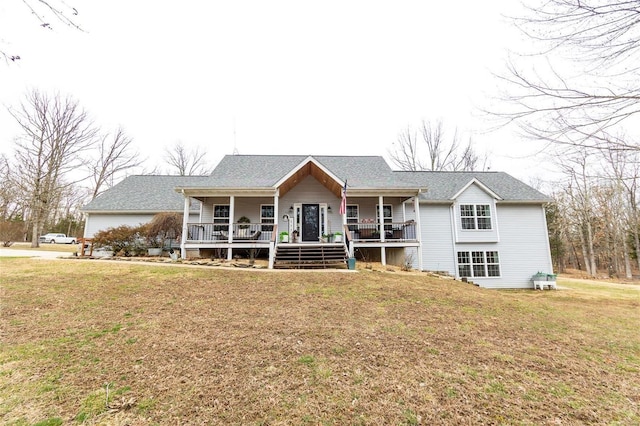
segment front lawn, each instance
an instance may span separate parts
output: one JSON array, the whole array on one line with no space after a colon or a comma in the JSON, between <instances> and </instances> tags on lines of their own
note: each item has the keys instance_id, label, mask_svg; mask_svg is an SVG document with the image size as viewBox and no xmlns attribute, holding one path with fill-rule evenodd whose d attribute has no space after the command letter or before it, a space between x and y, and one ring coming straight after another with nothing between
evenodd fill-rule
<instances>
[{"instance_id":1,"label":"front lawn","mask_svg":"<svg viewBox=\"0 0 640 426\"><path fill-rule=\"evenodd\" d=\"M128 264L103 261L0 259L0 423L18 425L63 424L330 424L639 424L640 416L640 292L635 288L558 281L563 291L496 291L416 273L388 272L297 272L207 269Z\"/></svg>"}]
</instances>

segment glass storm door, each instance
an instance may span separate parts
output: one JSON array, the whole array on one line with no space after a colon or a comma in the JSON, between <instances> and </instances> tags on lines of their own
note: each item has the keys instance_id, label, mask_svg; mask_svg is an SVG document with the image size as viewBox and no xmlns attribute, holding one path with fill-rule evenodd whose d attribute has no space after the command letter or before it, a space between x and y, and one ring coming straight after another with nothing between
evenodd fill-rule
<instances>
[{"instance_id":1,"label":"glass storm door","mask_svg":"<svg viewBox=\"0 0 640 426\"><path fill-rule=\"evenodd\" d=\"M316 242L319 241L320 233L320 229L319 225L320 221L320 208L319 204L302 204L302 234L302 241L312 241Z\"/></svg>"}]
</instances>

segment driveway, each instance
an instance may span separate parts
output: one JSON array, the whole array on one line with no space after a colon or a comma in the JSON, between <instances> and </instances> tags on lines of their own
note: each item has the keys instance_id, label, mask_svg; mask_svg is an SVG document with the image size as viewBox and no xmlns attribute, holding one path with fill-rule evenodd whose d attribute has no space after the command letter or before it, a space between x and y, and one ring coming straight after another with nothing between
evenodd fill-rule
<instances>
[{"instance_id":1,"label":"driveway","mask_svg":"<svg viewBox=\"0 0 640 426\"><path fill-rule=\"evenodd\" d=\"M16 249L0 248L0 257L31 257L45 259L55 259L59 257L71 257L73 253L65 252L52 251L38 250L24 250Z\"/></svg>"}]
</instances>

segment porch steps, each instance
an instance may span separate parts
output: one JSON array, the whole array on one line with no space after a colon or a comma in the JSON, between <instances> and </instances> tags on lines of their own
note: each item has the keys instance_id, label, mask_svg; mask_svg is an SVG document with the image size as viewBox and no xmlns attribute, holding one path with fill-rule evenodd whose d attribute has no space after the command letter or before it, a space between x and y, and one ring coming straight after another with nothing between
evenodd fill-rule
<instances>
[{"instance_id":1,"label":"porch steps","mask_svg":"<svg viewBox=\"0 0 640 426\"><path fill-rule=\"evenodd\" d=\"M275 255L274 268L284 269L329 268L339 268L346 269L348 254L344 244L290 244L284 243L277 246Z\"/></svg>"}]
</instances>

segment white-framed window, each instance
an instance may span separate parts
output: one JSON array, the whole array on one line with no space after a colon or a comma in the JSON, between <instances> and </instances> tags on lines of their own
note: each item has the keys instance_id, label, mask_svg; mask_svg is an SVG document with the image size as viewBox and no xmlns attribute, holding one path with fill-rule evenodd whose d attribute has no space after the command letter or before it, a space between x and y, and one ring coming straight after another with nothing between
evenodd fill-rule
<instances>
[{"instance_id":1,"label":"white-framed window","mask_svg":"<svg viewBox=\"0 0 640 426\"><path fill-rule=\"evenodd\" d=\"M391 224L393 221L393 212L392 205L387 204L383 204L383 221L385 224L384 229L386 230L390 230L391 228ZM379 205L376 205L376 222L380 223L379 210Z\"/></svg>"},{"instance_id":2,"label":"white-framed window","mask_svg":"<svg viewBox=\"0 0 640 426\"><path fill-rule=\"evenodd\" d=\"M214 227L214 231L228 231L228 227L230 210L230 205L213 205L213 223L218 223L228 225L226 226L218 225Z\"/></svg>"},{"instance_id":3,"label":"white-framed window","mask_svg":"<svg viewBox=\"0 0 640 426\"><path fill-rule=\"evenodd\" d=\"M499 277L500 273L499 256L497 251L457 251L458 269L458 273L460 277Z\"/></svg>"},{"instance_id":4,"label":"white-framed window","mask_svg":"<svg viewBox=\"0 0 640 426\"><path fill-rule=\"evenodd\" d=\"M347 224L355 224L359 222L359 206L355 204L348 204L346 207L346 220ZM355 231L357 228L357 226L353 225L348 228L352 231Z\"/></svg>"},{"instance_id":5,"label":"white-framed window","mask_svg":"<svg viewBox=\"0 0 640 426\"><path fill-rule=\"evenodd\" d=\"M261 227L262 232L269 232L273 231L273 225L263 225L266 224L273 224L274 220L275 212L274 205L270 204L262 204L260 207L260 217Z\"/></svg>"},{"instance_id":6,"label":"white-framed window","mask_svg":"<svg viewBox=\"0 0 640 426\"><path fill-rule=\"evenodd\" d=\"M491 209L489 204L461 204L460 208L461 226L463 230L492 230L491 219Z\"/></svg>"}]
</instances>

